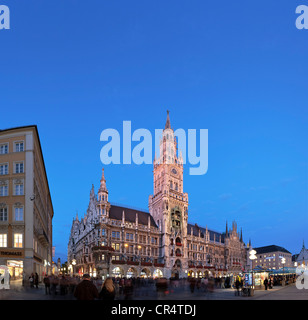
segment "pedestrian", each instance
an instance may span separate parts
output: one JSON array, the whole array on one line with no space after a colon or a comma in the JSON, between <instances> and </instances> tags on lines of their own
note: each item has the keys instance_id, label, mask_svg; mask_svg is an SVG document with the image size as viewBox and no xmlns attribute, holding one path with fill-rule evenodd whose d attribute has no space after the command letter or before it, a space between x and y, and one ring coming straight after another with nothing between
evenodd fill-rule
<instances>
[{"instance_id":1,"label":"pedestrian","mask_svg":"<svg viewBox=\"0 0 308 320\"><path fill-rule=\"evenodd\" d=\"M54 275L53 274L50 280L51 284L51 291L54 296L55 294L56 296L57 292L58 278Z\"/></svg>"},{"instance_id":2,"label":"pedestrian","mask_svg":"<svg viewBox=\"0 0 308 320\"><path fill-rule=\"evenodd\" d=\"M221 289L224 289L225 287L225 278L222 278L221 283Z\"/></svg>"},{"instance_id":3,"label":"pedestrian","mask_svg":"<svg viewBox=\"0 0 308 320\"><path fill-rule=\"evenodd\" d=\"M240 281L238 277L237 276L235 283L236 290L235 294L239 296L240 294L240 289L239 291L240 287Z\"/></svg>"},{"instance_id":4,"label":"pedestrian","mask_svg":"<svg viewBox=\"0 0 308 320\"><path fill-rule=\"evenodd\" d=\"M130 279L126 279L124 283L124 300L131 300L133 295L133 290L132 281Z\"/></svg>"},{"instance_id":5,"label":"pedestrian","mask_svg":"<svg viewBox=\"0 0 308 320\"><path fill-rule=\"evenodd\" d=\"M38 288L39 278L37 273L35 273L34 278L34 284L36 287L37 288Z\"/></svg>"},{"instance_id":6,"label":"pedestrian","mask_svg":"<svg viewBox=\"0 0 308 320\"><path fill-rule=\"evenodd\" d=\"M34 286L34 275L32 272L29 278L30 287L33 288Z\"/></svg>"},{"instance_id":7,"label":"pedestrian","mask_svg":"<svg viewBox=\"0 0 308 320\"><path fill-rule=\"evenodd\" d=\"M46 296L48 294L50 294L50 279L48 275L46 274L43 280L43 281L45 285L45 292Z\"/></svg>"},{"instance_id":8,"label":"pedestrian","mask_svg":"<svg viewBox=\"0 0 308 320\"><path fill-rule=\"evenodd\" d=\"M269 289L272 289L272 280L270 276L268 284Z\"/></svg>"},{"instance_id":9,"label":"pedestrian","mask_svg":"<svg viewBox=\"0 0 308 320\"><path fill-rule=\"evenodd\" d=\"M88 274L84 274L83 276L83 280L77 285L74 293L74 297L78 300L93 300L98 298L99 296L98 290L91 280L90 275Z\"/></svg>"},{"instance_id":10,"label":"pedestrian","mask_svg":"<svg viewBox=\"0 0 308 320\"><path fill-rule=\"evenodd\" d=\"M59 282L60 286L60 295L65 295L67 292L67 281L64 275L61 276L63 277L61 277Z\"/></svg>"},{"instance_id":11,"label":"pedestrian","mask_svg":"<svg viewBox=\"0 0 308 320\"><path fill-rule=\"evenodd\" d=\"M115 298L115 286L113 282L112 277L111 279L110 277L106 279L103 284L101 290L99 294L99 298L103 300L114 300Z\"/></svg>"},{"instance_id":12,"label":"pedestrian","mask_svg":"<svg viewBox=\"0 0 308 320\"><path fill-rule=\"evenodd\" d=\"M264 281L265 290L267 290L268 284L268 280L266 277Z\"/></svg>"},{"instance_id":13,"label":"pedestrian","mask_svg":"<svg viewBox=\"0 0 308 320\"><path fill-rule=\"evenodd\" d=\"M190 288L191 293L194 293L195 287L195 280L196 279L192 278L190 280L190 286L189 284Z\"/></svg>"}]
</instances>

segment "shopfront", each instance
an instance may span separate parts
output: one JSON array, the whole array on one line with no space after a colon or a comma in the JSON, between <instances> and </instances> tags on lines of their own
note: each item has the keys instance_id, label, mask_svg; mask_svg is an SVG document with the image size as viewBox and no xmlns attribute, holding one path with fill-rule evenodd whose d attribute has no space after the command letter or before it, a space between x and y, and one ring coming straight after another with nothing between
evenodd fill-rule
<instances>
[{"instance_id":1,"label":"shopfront","mask_svg":"<svg viewBox=\"0 0 308 320\"><path fill-rule=\"evenodd\" d=\"M23 273L23 261L19 260L8 260L7 263L7 267L8 265L10 275L12 280L22 279Z\"/></svg>"},{"instance_id":2,"label":"shopfront","mask_svg":"<svg viewBox=\"0 0 308 320\"><path fill-rule=\"evenodd\" d=\"M251 271L249 272L244 274L244 285L247 286L251 286L253 282L253 285L254 289L263 289L264 287L264 281L265 279L269 279L270 273L269 275L269 270L259 266L255 267L251 273Z\"/></svg>"},{"instance_id":3,"label":"shopfront","mask_svg":"<svg viewBox=\"0 0 308 320\"><path fill-rule=\"evenodd\" d=\"M0 264L3 265L7 266L10 274L11 280L15 280L22 279L23 275L24 268L24 264L23 259L24 261L24 256L23 251L11 250L0 250Z\"/></svg>"}]
</instances>

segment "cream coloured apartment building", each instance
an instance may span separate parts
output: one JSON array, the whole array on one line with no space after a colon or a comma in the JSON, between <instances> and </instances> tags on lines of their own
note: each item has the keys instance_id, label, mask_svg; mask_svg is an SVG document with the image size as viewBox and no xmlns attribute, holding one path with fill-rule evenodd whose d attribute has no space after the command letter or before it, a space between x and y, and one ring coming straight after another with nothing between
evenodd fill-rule
<instances>
[{"instance_id":1,"label":"cream coloured apartment building","mask_svg":"<svg viewBox=\"0 0 308 320\"><path fill-rule=\"evenodd\" d=\"M37 272L41 280L43 275L51 271L52 259L52 227L53 209L41 145L37 128L34 124L33 126L27 126L0 130L0 265L8 266L12 279L23 278L27 280L32 272Z\"/></svg>"}]
</instances>

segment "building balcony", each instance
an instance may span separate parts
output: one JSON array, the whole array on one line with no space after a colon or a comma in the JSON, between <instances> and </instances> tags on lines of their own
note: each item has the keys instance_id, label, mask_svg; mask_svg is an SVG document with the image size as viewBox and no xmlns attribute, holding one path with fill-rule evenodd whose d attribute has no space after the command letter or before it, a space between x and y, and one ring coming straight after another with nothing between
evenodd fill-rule
<instances>
[{"instance_id":1,"label":"building balcony","mask_svg":"<svg viewBox=\"0 0 308 320\"><path fill-rule=\"evenodd\" d=\"M38 240L45 246L47 246L49 243L49 239L47 235L43 229L39 229L38 232Z\"/></svg>"},{"instance_id":2,"label":"building balcony","mask_svg":"<svg viewBox=\"0 0 308 320\"><path fill-rule=\"evenodd\" d=\"M154 263L154 266L157 267L163 267L166 265L163 263Z\"/></svg>"},{"instance_id":3,"label":"building balcony","mask_svg":"<svg viewBox=\"0 0 308 320\"><path fill-rule=\"evenodd\" d=\"M154 265L150 262L141 262L141 266L151 266Z\"/></svg>"},{"instance_id":4,"label":"building balcony","mask_svg":"<svg viewBox=\"0 0 308 320\"><path fill-rule=\"evenodd\" d=\"M92 249L92 251L110 251L114 252L115 250L114 248L107 246L93 246Z\"/></svg>"},{"instance_id":5,"label":"building balcony","mask_svg":"<svg viewBox=\"0 0 308 320\"><path fill-rule=\"evenodd\" d=\"M112 260L112 262L111 260L112 264L115 264L113 265L118 264L126 264L126 261L124 260Z\"/></svg>"}]
</instances>

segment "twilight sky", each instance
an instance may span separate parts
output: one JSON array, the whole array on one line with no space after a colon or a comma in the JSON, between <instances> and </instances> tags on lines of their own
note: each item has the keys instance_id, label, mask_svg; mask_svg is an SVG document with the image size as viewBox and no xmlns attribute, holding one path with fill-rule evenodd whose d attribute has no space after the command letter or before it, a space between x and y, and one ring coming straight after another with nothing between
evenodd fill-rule
<instances>
[{"instance_id":1,"label":"twilight sky","mask_svg":"<svg viewBox=\"0 0 308 320\"><path fill-rule=\"evenodd\" d=\"M56 258L66 261L66 252L71 224L77 211L80 218L86 212L92 183L97 193L101 172L100 151L103 145L99 138L103 129L112 128L122 132L123 121L131 120L133 131L144 127L152 132L164 126L168 108L173 129L209 129L209 159L208 172L202 176L190 176L186 166L184 176L184 190L189 196L189 221L223 233L227 220L230 227L235 219L239 228L243 228L244 241L251 239L253 246L281 245L293 253L299 253L304 239L308 243L308 160L307 144L308 138L308 101L307 78L308 31L295 29L295 8L304 1L269 0L247 1L168 0L117 1L95 0L85 2L69 0L63 1L27 1L5 0L2 4L8 5L11 12L11 30L0 30L1 85L0 90L0 129L33 124L38 126L55 212L53 222L53 244L56 248ZM148 197L153 191L152 165L107 165L104 170L111 202L147 209Z\"/></svg>"}]
</instances>

